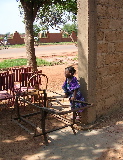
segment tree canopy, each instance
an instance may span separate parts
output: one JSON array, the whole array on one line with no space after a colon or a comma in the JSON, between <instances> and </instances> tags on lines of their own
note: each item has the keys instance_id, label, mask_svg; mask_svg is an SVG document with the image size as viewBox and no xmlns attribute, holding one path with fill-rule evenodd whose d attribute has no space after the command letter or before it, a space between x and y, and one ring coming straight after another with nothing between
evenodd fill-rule
<instances>
[{"instance_id":1,"label":"tree canopy","mask_svg":"<svg viewBox=\"0 0 123 160\"><path fill-rule=\"evenodd\" d=\"M77 14L77 0L16 0L17 2L20 1L21 4L23 9L24 14L25 30L26 35L25 38L26 49L28 64L29 66L33 67L34 70L37 70L37 65L35 53L34 44L34 36L33 27L33 23L36 19L41 18L44 20L45 16L46 17L45 23L50 18L47 18L48 16L47 17L48 14L53 15L50 19L50 23L54 22L54 24L60 22L60 15L64 12L62 11L72 12L74 16L75 15ZM54 7L54 9L51 13L51 8ZM58 9L56 10L55 11L55 6Z\"/></svg>"},{"instance_id":2,"label":"tree canopy","mask_svg":"<svg viewBox=\"0 0 123 160\"><path fill-rule=\"evenodd\" d=\"M62 28L62 30L68 33L69 34L71 34L73 30L76 34L77 32L77 27L76 23L72 23L74 24L65 24Z\"/></svg>"}]
</instances>

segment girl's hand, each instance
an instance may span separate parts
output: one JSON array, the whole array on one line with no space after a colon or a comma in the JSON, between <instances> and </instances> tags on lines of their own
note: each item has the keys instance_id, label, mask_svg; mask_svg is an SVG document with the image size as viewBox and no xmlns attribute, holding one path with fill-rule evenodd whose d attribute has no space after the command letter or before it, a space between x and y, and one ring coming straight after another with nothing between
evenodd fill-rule
<instances>
[{"instance_id":1,"label":"girl's hand","mask_svg":"<svg viewBox=\"0 0 123 160\"><path fill-rule=\"evenodd\" d=\"M75 99L75 97L71 97L71 99L69 100L74 101Z\"/></svg>"},{"instance_id":2,"label":"girl's hand","mask_svg":"<svg viewBox=\"0 0 123 160\"><path fill-rule=\"evenodd\" d=\"M68 95L66 94L65 93L64 98L68 98Z\"/></svg>"}]
</instances>

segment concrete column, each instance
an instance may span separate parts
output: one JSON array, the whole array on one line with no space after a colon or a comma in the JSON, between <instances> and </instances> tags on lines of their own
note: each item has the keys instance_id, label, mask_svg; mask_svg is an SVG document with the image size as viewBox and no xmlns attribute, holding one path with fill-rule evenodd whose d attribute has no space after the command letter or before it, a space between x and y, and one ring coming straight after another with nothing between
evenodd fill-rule
<instances>
[{"instance_id":1,"label":"concrete column","mask_svg":"<svg viewBox=\"0 0 123 160\"><path fill-rule=\"evenodd\" d=\"M96 19L96 0L79 0L77 1L78 9L78 74L80 82L81 88L82 93L86 100L87 101L91 103L95 103L96 93L95 89L96 81L96 67L97 49L96 30L96 24L97 26ZM87 110L89 111L84 111L82 114L82 122L88 124L86 123L91 123L95 121L96 117L96 108L94 107L89 109Z\"/></svg>"}]
</instances>

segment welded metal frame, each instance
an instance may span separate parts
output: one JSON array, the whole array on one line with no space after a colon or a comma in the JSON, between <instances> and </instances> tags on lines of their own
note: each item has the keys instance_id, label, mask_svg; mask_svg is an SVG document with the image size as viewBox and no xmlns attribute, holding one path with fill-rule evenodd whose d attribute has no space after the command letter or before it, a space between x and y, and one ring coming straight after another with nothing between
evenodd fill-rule
<instances>
[{"instance_id":1,"label":"welded metal frame","mask_svg":"<svg viewBox=\"0 0 123 160\"><path fill-rule=\"evenodd\" d=\"M71 126L72 129L74 134L76 134L74 126L74 124L78 123L75 120L75 112L79 111L81 108L73 109L66 111L57 111L53 109L49 108L46 107L46 90L43 90L44 96L44 102L43 106L39 106L35 104L32 104L32 102L30 102L24 99L18 95L16 95L15 102L15 108L17 116L18 117L13 118L12 120L22 128L25 130L34 137L37 137L42 135L44 136L44 140L45 144L48 144L47 132L48 133L52 132L58 130L59 130L66 127ZM69 113L73 113L73 120L71 122L64 118L64 120L68 123L64 126L60 127L46 131L45 125L46 125L45 121L46 121L47 114L49 114L53 115L58 118L62 115L68 114ZM25 115L21 115L20 112L19 105L19 101L29 104L30 104L39 109L40 111L34 113L30 113ZM37 126L36 127L33 123L26 119L26 117L30 117L35 115L39 114L40 114L41 119L40 120L41 124L40 124L42 132L37 134L36 130ZM22 121L30 125L34 128L34 132L30 131L28 128L21 124ZM77 102L82 103L87 105L81 109L86 109L92 106L93 105L86 102L78 101L75 100L74 103Z\"/></svg>"}]
</instances>

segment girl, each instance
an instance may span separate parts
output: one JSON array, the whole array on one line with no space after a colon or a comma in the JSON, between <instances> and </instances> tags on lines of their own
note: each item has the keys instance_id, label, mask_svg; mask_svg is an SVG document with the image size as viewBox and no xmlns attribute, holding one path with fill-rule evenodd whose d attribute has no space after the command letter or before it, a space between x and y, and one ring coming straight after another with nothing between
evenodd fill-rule
<instances>
[{"instance_id":1,"label":"girl","mask_svg":"<svg viewBox=\"0 0 123 160\"><path fill-rule=\"evenodd\" d=\"M63 91L64 89L65 95L64 97L67 98L69 97L71 108L72 109L77 108L81 108L79 107L84 106L83 104L79 103L74 103L74 106L73 104L73 100L85 101L84 100L84 99L79 89L80 87L80 83L79 85L77 78L73 75L76 73L76 69L75 71L74 67L70 66L70 67L65 68L65 75L66 79L62 87ZM75 117L78 119L79 119L79 116ZM82 110L80 111L77 113L82 112Z\"/></svg>"}]
</instances>

